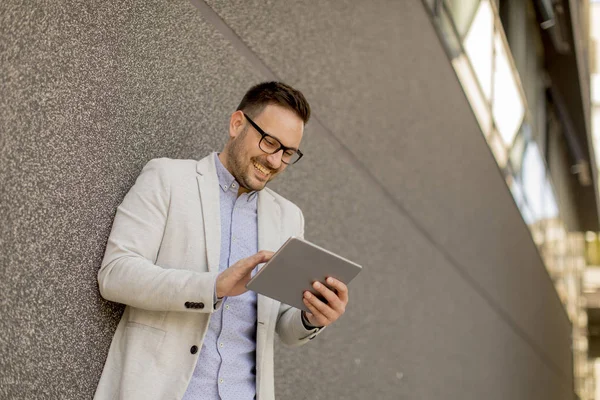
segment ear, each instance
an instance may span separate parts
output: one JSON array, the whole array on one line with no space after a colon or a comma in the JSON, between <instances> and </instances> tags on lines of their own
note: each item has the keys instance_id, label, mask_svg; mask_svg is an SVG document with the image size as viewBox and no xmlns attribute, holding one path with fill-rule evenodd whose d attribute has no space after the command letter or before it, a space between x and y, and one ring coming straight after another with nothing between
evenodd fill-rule
<instances>
[{"instance_id":1,"label":"ear","mask_svg":"<svg viewBox=\"0 0 600 400\"><path fill-rule=\"evenodd\" d=\"M231 114L229 128L229 137L233 138L237 137L243 130L246 121L242 111L238 110Z\"/></svg>"}]
</instances>

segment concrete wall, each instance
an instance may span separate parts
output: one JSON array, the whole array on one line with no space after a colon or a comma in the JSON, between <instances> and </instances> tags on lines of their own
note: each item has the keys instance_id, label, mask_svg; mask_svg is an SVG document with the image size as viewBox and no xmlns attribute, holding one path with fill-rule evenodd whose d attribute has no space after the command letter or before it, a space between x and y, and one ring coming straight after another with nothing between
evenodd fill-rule
<instances>
[{"instance_id":1,"label":"concrete wall","mask_svg":"<svg viewBox=\"0 0 600 400\"><path fill-rule=\"evenodd\" d=\"M441 399L563 399L572 397L570 325L527 229L496 166L421 2L373 1L199 1L89 2L72 0L36 1L4 0L0 8L0 223L0 398L91 398L122 308L99 298L96 277L115 209L147 160L155 157L200 158L225 143L227 117L251 83L278 78L304 90L315 111L302 147L307 156L274 187L304 208L308 238L364 265L366 269L351 287L351 303L344 318L304 349L277 348L277 392L282 399Z\"/></svg>"}]
</instances>

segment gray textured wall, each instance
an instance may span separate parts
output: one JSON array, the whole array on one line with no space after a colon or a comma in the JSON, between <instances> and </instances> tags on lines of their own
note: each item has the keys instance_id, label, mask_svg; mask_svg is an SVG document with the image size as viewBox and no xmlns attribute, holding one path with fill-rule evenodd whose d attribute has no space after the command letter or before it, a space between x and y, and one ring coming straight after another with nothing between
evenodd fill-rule
<instances>
[{"instance_id":1,"label":"gray textured wall","mask_svg":"<svg viewBox=\"0 0 600 400\"><path fill-rule=\"evenodd\" d=\"M308 238L365 265L366 269L351 287L351 304L344 318L304 349L277 348L277 392L282 399L398 399L563 399L572 397L570 325L532 241L490 153L420 1L206 1L89 2L72 0L36 1L4 0L0 6L0 279L0 398L91 398L122 307L99 298L96 277L115 209L147 160L156 157L199 158L224 144L227 118L249 85L274 76L302 89L315 110L303 146L307 156L275 186L304 209Z\"/></svg>"}]
</instances>

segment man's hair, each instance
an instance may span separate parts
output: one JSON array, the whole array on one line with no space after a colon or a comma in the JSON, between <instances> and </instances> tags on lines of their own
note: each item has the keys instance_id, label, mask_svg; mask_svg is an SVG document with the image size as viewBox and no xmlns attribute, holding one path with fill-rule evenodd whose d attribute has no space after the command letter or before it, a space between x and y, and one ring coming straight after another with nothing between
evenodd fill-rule
<instances>
[{"instance_id":1,"label":"man's hair","mask_svg":"<svg viewBox=\"0 0 600 400\"><path fill-rule=\"evenodd\" d=\"M253 118L259 115L267 105L277 105L288 109L294 112L303 120L304 124L308 122L311 113L310 106L303 94L299 91L284 83L272 81L273 82L264 82L251 87L246 93L236 110L241 110Z\"/></svg>"}]
</instances>

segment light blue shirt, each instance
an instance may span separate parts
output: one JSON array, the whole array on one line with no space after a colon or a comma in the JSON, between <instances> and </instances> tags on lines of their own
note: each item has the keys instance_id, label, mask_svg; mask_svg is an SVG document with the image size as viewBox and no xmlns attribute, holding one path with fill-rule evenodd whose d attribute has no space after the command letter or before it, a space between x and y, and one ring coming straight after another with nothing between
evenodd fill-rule
<instances>
[{"instance_id":1,"label":"light blue shirt","mask_svg":"<svg viewBox=\"0 0 600 400\"><path fill-rule=\"evenodd\" d=\"M195 369L183 399L188 400L237 400L254 399L256 392L256 344L257 298L255 292L249 291L242 295L224 299L219 309L213 313ZM257 192L245 193L237 197L239 184L223 165L215 152L214 155L220 189L221 242L219 270L222 271L243 258L249 257L258 251L257 208Z\"/></svg>"}]
</instances>

